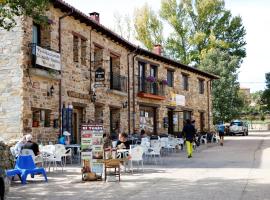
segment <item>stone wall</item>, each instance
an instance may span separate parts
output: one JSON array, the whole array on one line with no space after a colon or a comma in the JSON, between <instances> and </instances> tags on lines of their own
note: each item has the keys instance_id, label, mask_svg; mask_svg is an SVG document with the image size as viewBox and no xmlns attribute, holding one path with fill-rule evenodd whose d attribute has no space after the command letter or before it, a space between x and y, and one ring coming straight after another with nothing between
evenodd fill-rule
<instances>
[{"instance_id":1,"label":"stone wall","mask_svg":"<svg viewBox=\"0 0 270 200\"><path fill-rule=\"evenodd\" d=\"M102 34L69 15L61 19L61 36L58 35L59 19L64 13L57 9L51 6L47 13L52 22L46 27L41 27L41 45L54 51L59 51L61 54L61 73L45 69L37 69L32 64L31 48L29 45L32 41L32 29L33 23L30 18L25 18L21 23L21 28L17 27L12 34L0 31L1 36L6 38L7 43L0 43L0 54L6 56L0 62L0 134L5 136L4 139L19 137L23 134L30 133L33 135L35 141L46 143L50 141L55 142L60 131L58 127L53 125L55 121L60 122L60 115L59 110L64 105L71 105L82 114L81 122L86 122L102 118L103 124L106 132L110 132L110 111L113 110L119 112L120 120L118 130L128 132L128 109L122 106L128 99L127 91L119 91L110 89L110 57L114 57L115 70L120 75L127 78L128 70L128 62L127 57L131 52L123 46ZM138 61L135 62L135 88L133 88L132 67L132 53L129 58L131 79L130 80L131 114L131 132L134 129L139 129L139 104L154 104L158 107L157 111L158 133L163 133L168 131L163 126L163 118L167 117L168 107L170 106L171 92L186 96L186 105L175 107L176 110L191 110L196 121L196 126L199 126L199 112L205 112L205 124L208 125L208 106L211 107L208 103L207 83L209 79L182 69L167 65L163 62L142 56L137 56L137 58L158 65L158 79L167 79L167 68L174 70L174 88L167 87L165 91L165 100L153 100L145 98L141 98L137 96L138 82L137 78L138 74ZM35 109L50 110L50 119L49 126L36 126L33 112ZM102 67L105 71L105 80L102 87L94 88L95 71L98 67ZM182 87L182 72L189 74L189 91L184 91ZM198 78L205 79L205 90L204 94L199 94L198 87ZM90 98L94 91L96 95L96 101L92 102ZM48 95L48 92L53 85L54 91L54 95ZM133 90L135 95L135 111L133 108ZM74 47L77 55L78 59L74 59ZM147 64L147 72L149 73L151 65ZM59 37L61 37L61 49L59 49ZM135 127L132 126L133 118L135 118ZM74 37L76 40L76 49L74 46ZM97 53L95 52L97 49L102 50ZM62 99L60 105L60 94ZM210 118L210 124L213 124ZM97 63L96 59L100 59ZM60 87L60 79L62 83Z\"/></svg>"},{"instance_id":2,"label":"stone wall","mask_svg":"<svg viewBox=\"0 0 270 200\"><path fill-rule=\"evenodd\" d=\"M23 104L22 93L22 81L23 73L21 65L22 55L22 41L23 31L21 28L21 24L19 19L18 23L15 28L11 29L10 31L6 31L0 28L0 36L1 40L0 47L0 103L0 138L3 138L5 141L14 138L19 138L21 134L22 124L22 108Z\"/></svg>"}]
</instances>

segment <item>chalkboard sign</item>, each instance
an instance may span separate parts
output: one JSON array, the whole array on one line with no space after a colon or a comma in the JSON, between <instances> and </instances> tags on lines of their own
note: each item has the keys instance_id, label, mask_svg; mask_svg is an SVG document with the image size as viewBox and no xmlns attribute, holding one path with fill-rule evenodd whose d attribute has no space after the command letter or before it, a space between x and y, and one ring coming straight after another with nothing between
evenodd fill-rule
<instances>
[{"instance_id":1,"label":"chalkboard sign","mask_svg":"<svg viewBox=\"0 0 270 200\"><path fill-rule=\"evenodd\" d=\"M105 80L105 70L100 67L95 71L95 80L96 82L100 82Z\"/></svg>"}]
</instances>

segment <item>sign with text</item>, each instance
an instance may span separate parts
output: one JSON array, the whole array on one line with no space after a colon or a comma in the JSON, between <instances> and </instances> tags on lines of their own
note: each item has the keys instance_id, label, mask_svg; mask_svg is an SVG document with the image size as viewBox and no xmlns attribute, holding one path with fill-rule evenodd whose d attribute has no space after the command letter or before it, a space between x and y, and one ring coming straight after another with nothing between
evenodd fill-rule
<instances>
[{"instance_id":1,"label":"sign with text","mask_svg":"<svg viewBox=\"0 0 270 200\"><path fill-rule=\"evenodd\" d=\"M99 124L89 124L87 125L82 125L81 130L81 149L82 147L81 157L82 161L88 165L89 165L90 169L91 172L98 173L102 173L103 171L103 163L99 161L102 160L104 155L103 148L103 126ZM84 169L86 167L85 164L83 164Z\"/></svg>"},{"instance_id":2,"label":"sign with text","mask_svg":"<svg viewBox=\"0 0 270 200\"><path fill-rule=\"evenodd\" d=\"M176 98L175 96L176 100L176 105L185 106L185 96L183 95L176 94Z\"/></svg>"},{"instance_id":3,"label":"sign with text","mask_svg":"<svg viewBox=\"0 0 270 200\"><path fill-rule=\"evenodd\" d=\"M95 72L95 82L101 82L105 80L105 70L103 68L99 67Z\"/></svg>"},{"instance_id":4,"label":"sign with text","mask_svg":"<svg viewBox=\"0 0 270 200\"><path fill-rule=\"evenodd\" d=\"M61 58L59 53L42 48L43 47L36 46L36 64L41 66L56 70L60 71L61 69Z\"/></svg>"}]
</instances>

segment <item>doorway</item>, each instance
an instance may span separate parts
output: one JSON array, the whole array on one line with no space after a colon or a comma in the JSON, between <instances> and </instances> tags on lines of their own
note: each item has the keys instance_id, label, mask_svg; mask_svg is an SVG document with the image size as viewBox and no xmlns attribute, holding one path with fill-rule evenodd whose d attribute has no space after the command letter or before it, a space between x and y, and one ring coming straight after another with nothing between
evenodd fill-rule
<instances>
[{"instance_id":1,"label":"doorway","mask_svg":"<svg viewBox=\"0 0 270 200\"><path fill-rule=\"evenodd\" d=\"M120 132L120 109L118 108L110 108L110 132L111 138L112 140L116 140L118 139L118 135Z\"/></svg>"},{"instance_id":2,"label":"doorway","mask_svg":"<svg viewBox=\"0 0 270 200\"><path fill-rule=\"evenodd\" d=\"M83 122L83 108L81 107L74 107L73 112L72 122L73 128L73 134L72 143L75 144L80 144L81 139L80 130L81 132L80 128L81 130L81 125Z\"/></svg>"}]
</instances>

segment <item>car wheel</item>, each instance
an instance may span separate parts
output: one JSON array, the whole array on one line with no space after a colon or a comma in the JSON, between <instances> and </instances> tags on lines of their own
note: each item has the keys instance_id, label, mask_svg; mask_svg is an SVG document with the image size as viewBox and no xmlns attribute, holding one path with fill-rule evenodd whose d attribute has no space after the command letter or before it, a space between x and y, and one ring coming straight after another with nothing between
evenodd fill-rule
<instances>
[{"instance_id":1,"label":"car wheel","mask_svg":"<svg viewBox=\"0 0 270 200\"><path fill-rule=\"evenodd\" d=\"M243 136L247 135L245 133L245 130L242 134L242 136Z\"/></svg>"},{"instance_id":2,"label":"car wheel","mask_svg":"<svg viewBox=\"0 0 270 200\"><path fill-rule=\"evenodd\" d=\"M0 178L0 199L3 200L5 199L5 187L3 178Z\"/></svg>"}]
</instances>

